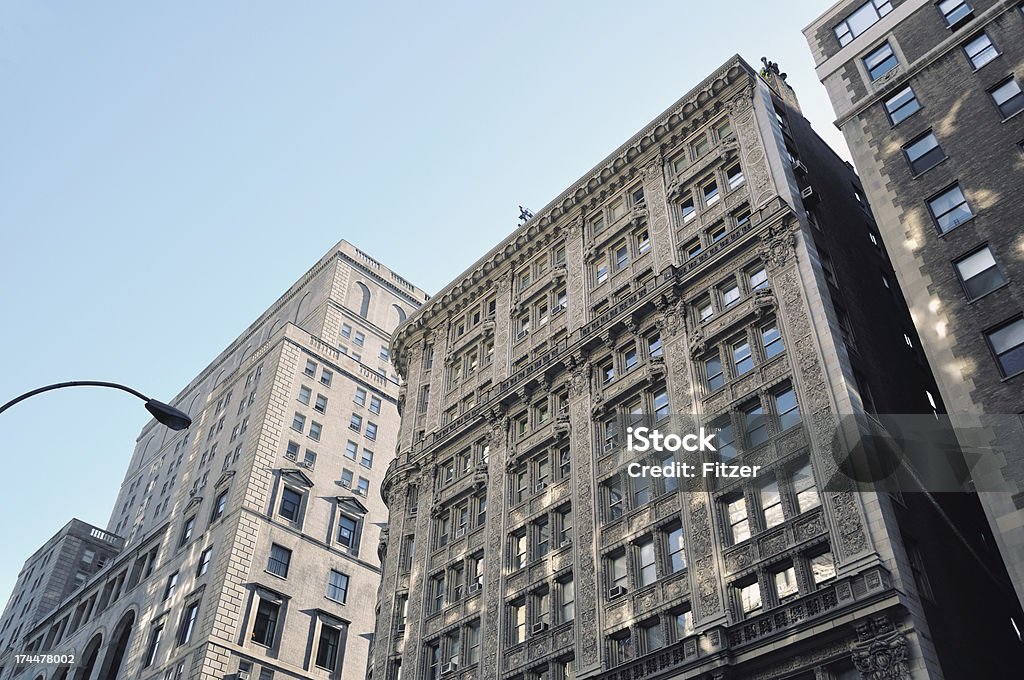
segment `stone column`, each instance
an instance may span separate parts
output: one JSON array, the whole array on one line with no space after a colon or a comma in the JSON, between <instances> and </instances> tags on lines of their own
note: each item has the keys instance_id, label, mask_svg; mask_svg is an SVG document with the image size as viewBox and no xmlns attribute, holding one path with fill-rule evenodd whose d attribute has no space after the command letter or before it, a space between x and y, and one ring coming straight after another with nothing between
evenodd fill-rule
<instances>
[{"instance_id":1,"label":"stone column","mask_svg":"<svg viewBox=\"0 0 1024 680\"><path fill-rule=\"evenodd\" d=\"M644 194L648 224L652 245L652 255L654 259L654 271L657 275L670 266L678 263L678 253L670 218L664 171L664 160L660 153L642 168Z\"/></svg>"},{"instance_id":2,"label":"stone column","mask_svg":"<svg viewBox=\"0 0 1024 680\"><path fill-rule=\"evenodd\" d=\"M512 325L511 274L510 272L501 276L496 283L496 306L494 334L494 349L493 384L497 384L509 376L511 357L511 329Z\"/></svg>"},{"instance_id":3,"label":"stone column","mask_svg":"<svg viewBox=\"0 0 1024 680\"><path fill-rule=\"evenodd\" d=\"M601 650L601 619L598 612L603 606L600 590L601 579L598 568L597 539L600 511L597 493L593 435L594 430L591 412L591 365L577 354L570 359L569 440L572 463L572 482L575 493L572 501L576 535L573 571L576 586L575 653L575 677L582 679L599 673L602 667Z\"/></svg>"},{"instance_id":4,"label":"stone column","mask_svg":"<svg viewBox=\"0 0 1024 680\"><path fill-rule=\"evenodd\" d=\"M502 675L500 651L502 647L504 612L504 588L505 562L502 558L509 513L489 510L485 521L485 558L483 582L482 650L478 678L498 678ZM486 436L486 446L488 446L487 485L488 508L496 510L505 506L506 458L508 454L508 441L509 419L497 408L488 414L489 431Z\"/></svg>"},{"instance_id":5,"label":"stone column","mask_svg":"<svg viewBox=\"0 0 1024 680\"><path fill-rule=\"evenodd\" d=\"M570 333L581 327L586 323L588 302L586 294L586 265L584 255L584 218L582 212L566 226L566 256L567 302L568 306L567 315L567 328Z\"/></svg>"}]
</instances>

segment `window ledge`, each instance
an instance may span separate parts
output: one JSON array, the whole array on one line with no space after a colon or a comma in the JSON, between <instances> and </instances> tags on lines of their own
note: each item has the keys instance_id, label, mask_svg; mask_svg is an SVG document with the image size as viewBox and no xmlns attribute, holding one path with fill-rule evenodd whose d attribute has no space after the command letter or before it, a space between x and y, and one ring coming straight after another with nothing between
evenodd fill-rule
<instances>
[{"instance_id":1,"label":"window ledge","mask_svg":"<svg viewBox=\"0 0 1024 680\"><path fill-rule=\"evenodd\" d=\"M1024 376L1024 369L1015 373L1001 378L1001 382L1008 382L1014 379L1019 377Z\"/></svg>"},{"instance_id":2,"label":"window ledge","mask_svg":"<svg viewBox=\"0 0 1024 680\"><path fill-rule=\"evenodd\" d=\"M969 218L964 220L946 231L939 231L938 233L940 238L944 238L951 234L958 231L961 227L974 221L978 216L978 214L974 214Z\"/></svg>"},{"instance_id":3,"label":"window ledge","mask_svg":"<svg viewBox=\"0 0 1024 680\"><path fill-rule=\"evenodd\" d=\"M970 305L982 300L992 294L998 291L1003 288L1007 287L1010 283L1010 279L1009 278L1003 283L988 291L976 297L967 299L967 304Z\"/></svg>"},{"instance_id":4,"label":"window ledge","mask_svg":"<svg viewBox=\"0 0 1024 680\"><path fill-rule=\"evenodd\" d=\"M1007 117L1001 119L1001 123L1006 123L1013 120L1018 117L1024 114L1024 107L1022 109L1014 113ZM998 112L998 107L997 110Z\"/></svg>"}]
</instances>

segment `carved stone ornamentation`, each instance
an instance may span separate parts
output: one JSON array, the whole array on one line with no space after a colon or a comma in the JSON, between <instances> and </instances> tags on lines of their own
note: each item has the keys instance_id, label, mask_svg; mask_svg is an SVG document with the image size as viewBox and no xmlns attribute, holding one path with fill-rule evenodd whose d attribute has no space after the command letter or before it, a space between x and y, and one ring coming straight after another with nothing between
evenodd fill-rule
<instances>
[{"instance_id":1,"label":"carved stone ornamentation","mask_svg":"<svg viewBox=\"0 0 1024 680\"><path fill-rule=\"evenodd\" d=\"M880 615L857 625L857 641L852 648L852 658L855 666L864 680L902 680L910 677L907 665L907 647L905 638L894 626L887 615Z\"/></svg>"}]
</instances>

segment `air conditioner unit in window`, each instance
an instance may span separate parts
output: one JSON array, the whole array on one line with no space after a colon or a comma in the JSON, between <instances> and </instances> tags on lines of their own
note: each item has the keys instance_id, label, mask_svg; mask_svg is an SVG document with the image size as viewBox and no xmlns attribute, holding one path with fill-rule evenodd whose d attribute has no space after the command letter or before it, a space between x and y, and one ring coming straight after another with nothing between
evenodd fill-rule
<instances>
[{"instance_id":1,"label":"air conditioner unit in window","mask_svg":"<svg viewBox=\"0 0 1024 680\"><path fill-rule=\"evenodd\" d=\"M399 634L404 633L406 629L406 625L404 624L399 624L397 627L397 631Z\"/></svg>"},{"instance_id":2,"label":"air conditioner unit in window","mask_svg":"<svg viewBox=\"0 0 1024 680\"><path fill-rule=\"evenodd\" d=\"M478 582L473 582L468 585L467 592L470 594L477 592L481 589L481 584Z\"/></svg>"},{"instance_id":3,"label":"air conditioner unit in window","mask_svg":"<svg viewBox=\"0 0 1024 680\"><path fill-rule=\"evenodd\" d=\"M517 334L515 339L520 340L524 338L528 335L529 331L530 330L520 330Z\"/></svg>"},{"instance_id":4,"label":"air conditioner unit in window","mask_svg":"<svg viewBox=\"0 0 1024 680\"><path fill-rule=\"evenodd\" d=\"M549 628L549 624L545 622L538 622L533 625L532 630L534 634L540 633L545 631Z\"/></svg>"},{"instance_id":5,"label":"air conditioner unit in window","mask_svg":"<svg viewBox=\"0 0 1024 680\"><path fill-rule=\"evenodd\" d=\"M615 599L619 597L623 596L627 593L627 589L622 586L617 586L610 589L608 595L609 599Z\"/></svg>"},{"instance_id":6,"label":"air conditioner unit in window","mask_svg":"<svg viewBox=\"0 0 1024 680\"><path fill-rule=\"evenodd\" d=\"M462 527L455 529L453 536L455 538L459 538L465 535L466 531L466 527Z\"/></svg>"},{"instance_id":7,"label":"air conditioner unit in window","mask_svg":"<svg viewBox=\"0 0 1024 680\"><path fill-rule=\"evenodd\" d=\"M560 547L564 547L571 546L572 542L572 538L566 538L561 541L559 548Z\"/></svg>"},{"instance_id":8,"label":"air conditioner unit in window","mask_svg":"<svg viewBox=\"0 0 1024 680\"><path fill-rule=\"evenodd\" d=\"M441 666L441 674L442 676L454 674L458 669L458 662L450 662Z\"/></svg>"},{"instance_id":9,"label":"air conditioner unit in window","mask_svg":"<svg viewBox=\"0 0 1024 680\"><path fill-rule=\"evenodd\" d=\"M544 490L547 486L547 482L539 482L535 487L535 492L539 492Z\"/></svg>"},{"instance_id":10,"label":"air conditioner unit in window","mask_svg":"<svg viewBox=\"0 0 1024 680\"><path fill-rule=\"evenodd\" d=\"M795 173L802 176L807 174L808 170L806 166L803 162L798 159L794 159L792 163L792 167Z\"/></svg>"},{"instance_id":11,"label":"air conditioner unit in window","mask_svg":"<svg viewBox=\"0 0 1024 680\"><path fill-rule=\"evenodd\" d=\"M340 485L345 488L351 488L351 482L344 480L340 480Z\"/></svg>"},{"instance_id":12,"label":"air conditioner unit in window","mask_svg":"<svg viewBox=\"0 0 1024 680\"><path fill-rule=\"evenodd\" d=\"M604 452L609 452L615 449L618 443L614 442L606 442L604 445Z\"/></svg>"},{"instance_id":13,"label":"air conditioner unit in window","mask_svg":"<svg viewBox=\"0 0 1024 680\"><path fill-rule=\"evenodd\" d=\"M801 194L805 207L809 208L815 206L821 201L819 196L812 187L808 186L801 190Z\"/></svg>"}]
</instances>

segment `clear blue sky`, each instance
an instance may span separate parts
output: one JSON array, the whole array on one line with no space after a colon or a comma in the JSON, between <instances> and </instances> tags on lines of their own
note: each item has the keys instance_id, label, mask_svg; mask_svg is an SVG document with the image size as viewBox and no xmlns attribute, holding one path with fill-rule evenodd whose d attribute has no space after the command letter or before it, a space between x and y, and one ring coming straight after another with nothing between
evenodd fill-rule
<instances>
[{"instance_id":1,"label":"clear blue sky","mask_svg":"<svg viewBox=\"0 0 1024 680\"><path fill-rule=\"evenodd\" d=\"M341 2L3 3L0 12L0 280L2 288L0 402L39 385L70 379L118 380L165 400L176 393L340 238L348 239L430 293L438 290L516 227L519 204L539 209L737 51L755 67L764 54L787 70L808 118L832 145L843 144L800 30L830 5L825 1L743 2ZM37 397L0 416L0 451L7 478L0 505L6 528L0 564L0 602L5 602L25 558L73 515L104 527L136 436L147 418L140 402L116 391L79 389Z\"/></svg>"}]
</instances>

